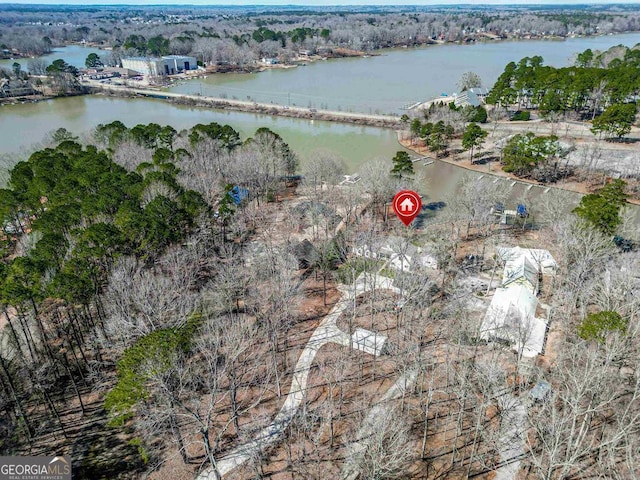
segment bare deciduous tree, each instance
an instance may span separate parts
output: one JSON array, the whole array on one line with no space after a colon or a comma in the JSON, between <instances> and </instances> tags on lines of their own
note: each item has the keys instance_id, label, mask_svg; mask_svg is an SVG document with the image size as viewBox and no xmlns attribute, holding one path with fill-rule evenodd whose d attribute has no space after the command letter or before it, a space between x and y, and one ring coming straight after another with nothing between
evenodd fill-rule
<instances>
[{"instance_id":1,"label":"bare deciduous tree","mask_svg":"<svg viewBox=\"0 0 640 480\"><path fill-rule=\"evenodd\" d=\"M406 476L408 467L414 455L413 447L409 439L410 424L408 419L401 414L399 410L390 406L390 408L384 410L375 422L375 426L365 439L355 439L366 443L363 451L348 458L347 462L352 465L360 474L360 478L371 480L402 478Z\"/></svg>"}]
</instances>

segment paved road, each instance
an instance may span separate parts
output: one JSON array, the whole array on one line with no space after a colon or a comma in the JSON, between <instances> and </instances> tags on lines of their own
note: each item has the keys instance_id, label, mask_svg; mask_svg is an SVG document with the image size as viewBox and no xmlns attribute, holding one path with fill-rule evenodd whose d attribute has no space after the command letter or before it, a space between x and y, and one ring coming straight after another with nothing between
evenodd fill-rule
<instances>
[{"instance_id":1,"label":"paved road","mask_svg":"<svg viewBox=\"0 0 640 480\"><path fill-rule=\"evenodd\" d=\"M395 126L399 124L401 117L393 115L381 115L339 111L314 109L256 102L180 93L163 90L137 88L99 83L95 81L90 81L86 83L93 88L130 95L139 95L153 98L183 100L209 104L214 107L293 117L315 119L326 121L332 121L387 126Z\"/></svg>"},{"instance_id":2,"label":"paved road","mask_svg":"<svg viewBox=\"0 0 640 480\"><path fill-rule=\"evenodd\" d=\"M586 122L564 121L560 121L554 123L540 120L509 122L511 121L500 121L483 125L484 128L491 133L495 130L495 136L502 137L518 133L528 132L532 132L538 135L549 135L554 134L559 137L561 141L567 138L594 141L598 138L590 130L592 125ZM634 139L640 139L640 128L633 127L627 138ZM619 144L611 143L607 144L603 143L603 146L607 146L615 148L617 144L622 148L626 148L624 144Z\"/></svg>"}]
</instances>

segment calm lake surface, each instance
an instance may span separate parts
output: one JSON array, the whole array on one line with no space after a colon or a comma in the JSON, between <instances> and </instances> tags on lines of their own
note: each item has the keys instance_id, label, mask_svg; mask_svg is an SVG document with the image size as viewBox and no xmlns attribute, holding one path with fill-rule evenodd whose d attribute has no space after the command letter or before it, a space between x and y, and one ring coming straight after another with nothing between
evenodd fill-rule
<instances>
[{"instance_id":1,"label":"calm lake surface","mask_svg":"<svg viewBox=\"0 0 640 480\"><path fill-rule=\"evenodd\" d=\"M200 123L216 122L233 126L245 138L251 136L258 128L265 126L279 133L300 157L302 164L312 159L314 154L320 150L333 152L344 160L345 170L349 173L358 172L364 163L378 157L389 161L401 147L397 141L396 133L392 130L327 122L301 120L236 112L225 112L172 105L159 100L110 98L97 96L82 96L47 101L34 104L0 106L0 132L12 131L14 135L1 134L2 152L18 152L21 147L32 144L34 139L40 139L53 129L63 127L75 133L87 132L90 126L120 120L130 127L140 123L151 123L169 124L179 130ZM437 162L425 167L418 161L415 165L420 182L419 189L425 196L424 203L447 202L464 175L480 175L443 162ZM530 205L543 195L564 195L573 205L578 203L580 195L552 190L546 194L538 187L530 188L521 184L512 185L511 181L486 176L484 181L490 182L497 181L509 193L512 200L524 202Z\"/></svg>"},{"instance_id":2,"label":"calm lake surface","mask_svg":"<svg viewBox=\"0 0 640 480\"><path fill-rule=\"evenodd\" d=\"M618 44L634 45L640 42L640 33L568 40L563 42L536 41L484 43L470 46L448 45L389 51L378 57L345 59L322 61L293 69L268 71L255 74L212 76L173 87L174 91L233 96L285 104L290 101L299 105L369 112L399 112L402 105L426 99L455 89L455 84L464 71L473 71L479 74L486 85L491 85L509 61L516 61L525 56L542 55L547 64L567 65L575 54L588 48L603 50ZM400 147L393 131L368 127L194 108L172 105L158 100L110 98L96 95L52 100L33 104L0 106L0 153L15 153L41 140L48 132L63 127L77 134L88 132L98 124L119 120L128 126L152 122L171 125L178 129L186 128L198 123L216 122L230 125L245 137L251 136L257 128L265 126L279 133L301 157L301 164L311 159L315 150L329 150L342 157L348 173L357 172L365 162L377 157L389 160ZM425 176L421 191L427 195L426 202L443 201L451 195L464 174L479 175L442 162L425 167L418 165L418 173ZM564 195L577 205L580 195L550 190L548 194L538 187L531 188L503 180L497 180L510 194L513 200L525 199L531 205L544 195ZM87 55L96 49L73 46L51 55L51 59L62 58L75 65L82 65Z\"/></svg>"},{"instance_id":3,"label":"calm lake surface","mask_svg":"<svg viewBox=\"0 0 640 480\"><path fill-rule=\"evenodd\" d=\"M91 53L95 53L99 55L104 55L110 52L107 51L91 47L85 47L77 45L72 45L67 47L56 48L52 53L38 58L40 58L50 64L57 59L63 59L69 64L78 68L85 68L85 61L87 56ZM21 69L28 72L28 66L29 58L22 58L13 60L7 59L0 60L0 67L7 69L11 69L14 62L21 64Z\"/></svg>"},{"instance_id":4,"label":"calm lake surface","mask_svg":"<svg viewBox=\"0 0 640 480\"><path fill-rule=\"evenodd\" d=\"M259 128L265 126L279 133L304 160L317 150L331 150L344 159L347 169L353 173L364 162L376 157L391 158L400 147L392 130L328 122L300 120L289 118L173 105L160 100L115 98L99 96L78 96L22 105L7 105L0 107L0 153L16 152L40 139L53 130L62 127L77 134L87 132L98 124L120 120L129 127L152 122L171 125L178 130L191 127L196 124L214 122L230 125L246 138L250 136Z\"/></svg>"},{"instance_id":5,"label":"calm lake surface","mask_svg":"<svg viewBox=\"0 0 640 480\"><path fill-rule=\"evenodd\" d=\"M619 44L630 46L640 43L640 32L624 35L569 39L564 41L541 40L488 42L471 45L435 45L415 48L386 51L383 55L366 58L335 59L310 63L306 66L288 69L271 69L260 73L212 75L204 79L189 80L171 88L171 91L252 100L317 108L324 108L371 113L400 113L403 106L456 91L456 84L464 72L473 71L480 76L485 86L491 86L510 61L517 61L526 56L541 55L547 65L564 66L572 62L575 55L587 49L604 50Z\"/></svg>"}]
</instances>

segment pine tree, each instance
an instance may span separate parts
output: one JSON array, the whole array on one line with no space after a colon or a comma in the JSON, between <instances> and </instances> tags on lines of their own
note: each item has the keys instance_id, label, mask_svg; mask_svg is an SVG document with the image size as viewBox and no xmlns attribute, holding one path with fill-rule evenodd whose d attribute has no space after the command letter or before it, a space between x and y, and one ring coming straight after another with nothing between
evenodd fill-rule
<instances>
[{"instance_id":1,"label":"pine tree","mask_svg":"<svg viewBox=\"0 0 640 480\"><path fill-rule=\"evenodd\" d=\"M408 153L404 151L398 151L392 160L393 164L393 167L390 172L393 177L400 179L410 177L414 175L414 171L413 164L410 157Z\"/></svg>"}]
</instances>

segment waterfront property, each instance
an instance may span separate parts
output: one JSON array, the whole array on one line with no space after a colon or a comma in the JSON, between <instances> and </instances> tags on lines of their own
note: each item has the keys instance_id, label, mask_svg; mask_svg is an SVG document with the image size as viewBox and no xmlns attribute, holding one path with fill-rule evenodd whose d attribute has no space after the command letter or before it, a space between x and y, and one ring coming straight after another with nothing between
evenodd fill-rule
<instances>
[{"instance_id":1,"label":"waterfront property","mask_svg":"<svg viewBox=\"0 0 640 480\"><path fill-rule=\"evenodd\" d=\"M197 69L197 61L194 57L177 55L171 55L160 57L128 57L122 59L122 68L132 70L144 75L155 76L174 75L186 71Z\"/></svg>"},{"instance_id":2,"label":"waterfront property","mask_svg":"<svg viewBox=\"0 0 640 480\"><path fill-rule=\"evenodd\" d=\"M418 102L406 108L407 110L418 109L428 109L433 105L446 105L452 103L457 107L476 107L485 103L485 99L488 93L488 88L472 88L462 92L449 95L444 94L440 96L424 102Z\"/></svg>"},{"instance_id":3,"label":"waterfront property","mask_svg":"<svg viewBox=\"0 0 640 480\"><path fill-rule=\"evenodd\" d=\"M165 75L164 62L161 58L147 57L130 57L122 59L122 68L135 71L141 74L149 76L160 76Z\"/></svg>"},{"instance_id":4,"label":"waterfront property","mask_svg":"<svg viewBox=\"0 0 640 480\"><path fill-rule=\"evenodd\" d=\"M32 87L29 82L17 79L8 79L4 78L0 80L0 97L13 97L33 95L37 93Z\"/></svg>"},{"instance_id":5,"label":"waterfront property","mask_svg":"<svg viewBox=\"0 0 640 480\"><path fill-rule=\"evenodd\" d=\"M178 55L170 55L168 56L163 56L162 59L164 63L164 68L165 74L170 75L180 73L184 71L195 70L197 69L197 61L195 57L186 56Z\"/></svg>"}]
</instances>

